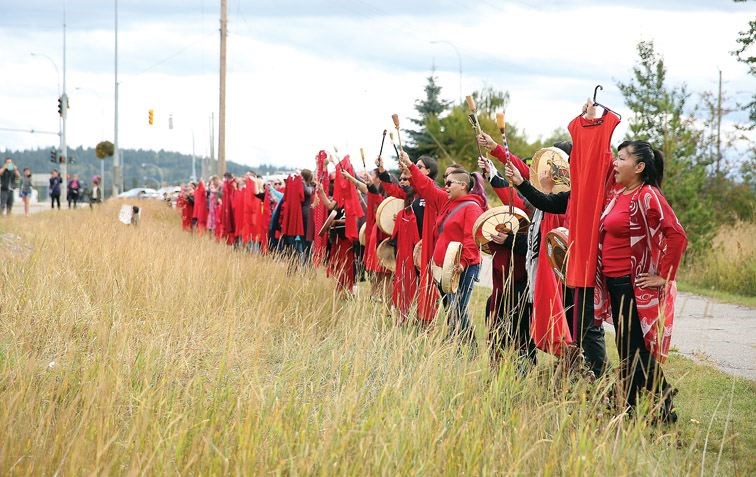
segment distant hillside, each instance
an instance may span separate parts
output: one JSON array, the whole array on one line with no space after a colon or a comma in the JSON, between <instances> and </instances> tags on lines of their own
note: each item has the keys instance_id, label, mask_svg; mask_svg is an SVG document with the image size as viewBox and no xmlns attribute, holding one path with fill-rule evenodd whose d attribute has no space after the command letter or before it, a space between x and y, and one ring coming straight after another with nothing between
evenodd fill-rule
<instances>
[{"instance_id":1,"label":"distant hillside","mask_svg":"<svg viewBox=\"0 0 756 477\"><path fill-rule=\"evenodd\" d=\"M163 183L171 185L188 181L192 172L191 156L175 152L163 151L121 149L121 157L123 161L124 185L126 189L141 186L155 187L156 183L162 179ZM30 167L33 174L49 175L50 170L60 166L51 162L51 149L15 150L1 150L2 158L11 157L20 168ZM94 148L69 148L69 157L74 163L69 162L68 173L79 175L82 180L90 181L93 175L99 175L101 160L96 158ZM227 170L237 176L251 170L263 175L275 173L284 170L291 170L291 168L266 165L252 167L227 161ZM112 182L112 157L105 160L105 176L106 188L109 193ZM197 156L195 166L198 177L202 172L202 158ZM210 170L216 170L217 161L210 166Z\"/></svg>"}]
</instances>

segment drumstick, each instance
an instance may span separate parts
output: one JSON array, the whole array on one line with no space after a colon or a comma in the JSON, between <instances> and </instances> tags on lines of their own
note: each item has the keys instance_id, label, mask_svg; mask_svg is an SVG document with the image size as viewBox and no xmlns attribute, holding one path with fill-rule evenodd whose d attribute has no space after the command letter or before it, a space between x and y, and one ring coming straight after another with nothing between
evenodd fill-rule
<instances>
[{"instance_id":1,"label":"drumstick","mask_svg":"<svg viewBox=\"0 0 756 477\"><path fill-rule=\"evenodd\" d=\"M482 152L481 148L477 141L477 136L481 134L481 128L477 118L477 110L475 102L472 96L468 95L466 98L466 102L471 114L468 115L470 121L474 129L476 136L476 145L479 153L479 157L485 157Z\"/></svg>"},{"instance_id":2,"label":"drumstick","mask_svg":"<svg viewBox=\"0 0 756 477\"><path fill-rule=\"evenodd\" d=\"M404 153L403 149L400 136L400 124L398 114L393 114L392 117L393 122L395 126L397 133L397 137L399 144L399 150Z\"/></svg>"},{"instance_id":3,"label":"drumstick","mask_svg":"<svg viewBox=\"0 0 756 477\"><path fill-rule=\"evenodd\" d=\"M399 151L396 146L393 139L394 138L393 133L394 132L389 132L390 140L395 151L397 158L399 158Z\"/></svg>"},{"instance_id":4,"label":"drumstick","mask_svg":"<svg viewBox=\"0 0 756 477\"><path fill-rule=\"evenodd\" d=\"M378 157L381 157L384 144L387 132L386 128L385 130L384 128L382 135L382 139Z\"/></svg>"},{"instance_id":5,"label":"drumstick","mask_svg":"<svg viewBox=\"0 0 756 477\"><path fill-rule=\"evenodd\" d=\"M361 146L360 150L361 158L364 170L367 171L365 160L365 155L364 150Z\"/></svg>"},{"instance_id":6,"label":"drumstick","mask_svg":"<svg viewBox=\"0 0 756 477\"><path fill-rule=\"evenodd\" d=\"M505 153L506 160L509 167L513 167L511 163L510 154L507 138L505 132L505 112L497 112L496 117L497 125L500 131L502 136ZM511 181L509 181L510 209L510 213L512 213L514 191L513 193L513 185Z\"/></svg>"}]
</instances>

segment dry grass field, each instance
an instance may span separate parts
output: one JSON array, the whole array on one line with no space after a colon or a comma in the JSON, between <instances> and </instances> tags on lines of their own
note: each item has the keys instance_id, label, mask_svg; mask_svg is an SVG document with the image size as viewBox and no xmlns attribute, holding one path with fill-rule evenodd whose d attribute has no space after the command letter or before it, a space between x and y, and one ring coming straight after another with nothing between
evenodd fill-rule
<instances>
[{"instance_id":1,"label":"dry grass field","mask_svg":"<svg viewBox=\"0 0 756 477\"><path fill-rule=\"evenodd\" d=\"M221 474L366 475L755 475L756 467L756 385L673 355L666 366L667 377L678 387L678 425L656 427L608 408L600 399L612 385L612 376L594 383L556 378L553 361L543 354L539 367L523 378L510 363L493 374L483 353L473 359L442 340L442 331L399 328L365 297L342 303L333 296L334 285L320 270L287 277L285 264L232 249L181 231L178 214L160 203L146 202L140 227L123 226L116 218L120 202L111 202L94 211L49 212L0 220L2 272L0 287L0 475L217 475ZM479 340L482 344L482 310L474 309Z\"/></svg>"},{"instance_id":2,"label":"dry grass field","mask_svg":"<svg viewBox=\"0 0 756 477\"><path fill-rule=\"evenodd\" d=\"M696 287L702 291L718 291L742 296L748 298L753 302L756 297L756 222L747 223L739 222L732 226L723 226L715 238L711 252L705 256L696 258L688 261L679 278L689 285Z\"/></svg>"}]
</instances>

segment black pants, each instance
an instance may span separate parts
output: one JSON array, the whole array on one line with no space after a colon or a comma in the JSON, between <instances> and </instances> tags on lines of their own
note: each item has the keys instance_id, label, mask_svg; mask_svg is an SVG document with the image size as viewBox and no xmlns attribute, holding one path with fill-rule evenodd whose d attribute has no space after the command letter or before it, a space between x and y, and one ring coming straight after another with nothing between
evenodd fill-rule
<instances>
[{"instance_id":1,"label":"black pants","mask_svg":"<svg viewBox=\"0 0 756 477\"><path fill-rule=\"evenodd\" d=\"M55 208L56 201L58 209L60 209L60 193L57 194L51 194L51 208L55 209L53 208Z\"/></svg>"},{"instance_id":2,"label":"black pants","mask_svg":"<svg viewBox=\"0 0 756 477\"><path fill-rule=\"evenodd\" d=\"M571 315L572 319L568 319L568 327L576 345L582 349L587 364L596 377L601 376L606 369L607 365L606 347L603 327L594 324L594 305L593 298L594 288L566 288L564 299L565 307L575 305Z\"/></svg>"},{"instance_id":3,"label":"black pants","mask_svg":"<svg viewBox=\"0 0 756 477\"><path fill-rule=\"evenodd\" d=\"M532 305L527 300L527 280L523 280L514 284L512 297L502 297L496 292L489 297L486 307L488 322L488 340L490 356L492 364L498 364L506 348L512 346L517 352L522 364L536 364L536 347L530 335L530 321L532 313Z\"/></svg>"},{"instance_id":4,"label":"black pants","mask_svg":"<svg viewBox=\"0 0 756 477\"><path fill-rule=\"evenodd\" d=\"M612 315L616 332L616 344L620 360L620 378L627 405L632 407L636 404L638 392L644 388L654 393L658 393L669 388L660 366L653 356L646 347L643 336L637 310L630 275L616 278L607 278L606 281L611 303Z\"/></svg>"}]
</instances>

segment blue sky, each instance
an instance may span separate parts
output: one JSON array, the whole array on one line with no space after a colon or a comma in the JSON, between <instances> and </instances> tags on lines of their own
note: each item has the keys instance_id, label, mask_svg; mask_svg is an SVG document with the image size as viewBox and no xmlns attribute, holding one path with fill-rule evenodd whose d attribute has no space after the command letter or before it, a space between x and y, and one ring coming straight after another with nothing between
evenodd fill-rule
<instances>
[{"instance_id":1,"label":"blue sky","mask_svg":"<svg viewBox=\"0 0 756 477\"><path fill-rule=\"evenodd\" d=\"M363 0L269 1L229 0L227 158L252 165L264 162L308 167L318 149L338 146L340 151L355 153L363 146L369 154L377 147L382 129L390 126L391 113L399 113L405 125L414 114L413 101L422 96L425 80L434 64L445 97L457 101L460 89L459 63L462 67L462 95L488 84L512 95L506 117L534 138L566 125L596 84L603 84L602 101L625 113L615 82L629 79L638 40L654 40L667 65L670 84L685 82L693 92L716 89L717 69L722 69L730 97L744 98L754 90L754 81L730 54L738 34L756 14L754 4L722 1L618 2L574 1L539 2L482 0L472 3L460 0L407 2ZM218 0L119 1L120 146L124 147L160 148L209 153L209 116L218 109ZM0 77L1 128L58 130L56 103L60 78L46 55L62 70L62 1L29 0L24 2L0 0L0 53L6 73ZM67 0L67 88L72 104L68 123L69 146L90 145L113 136L113 1ZM58 141L54 136L0 131L0 148L49 147ZM155 109L157 125L147 126L147 109ZM616 144L625 132L622 124L613 138ZM167 129L167 116L173 115L175 128Z\"/></svg>"}]
</instances>

